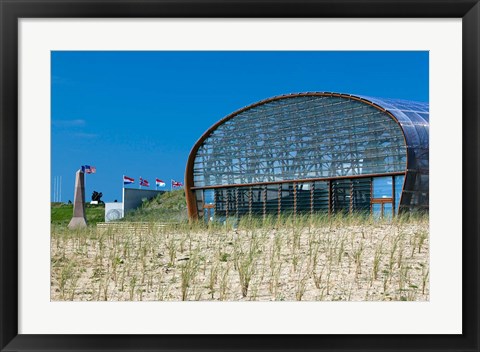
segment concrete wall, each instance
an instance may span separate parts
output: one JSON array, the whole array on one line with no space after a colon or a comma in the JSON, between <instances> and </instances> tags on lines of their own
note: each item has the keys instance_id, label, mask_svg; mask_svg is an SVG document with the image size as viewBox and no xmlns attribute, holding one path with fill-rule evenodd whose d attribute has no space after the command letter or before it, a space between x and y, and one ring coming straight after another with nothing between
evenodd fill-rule
<instances>
[{"instance_id":1,"label":"concrete wall","mask_svg":"<svg viewBox=\"0 0 480 352\"><path fill-rule=\"evenodd\" d=\"M167 191L141 189L123 188L123 209L125 215L129 211L137 208L141 205L143 201L152 199L158 195L166 192Z\"/></svg>"}]
</instances>

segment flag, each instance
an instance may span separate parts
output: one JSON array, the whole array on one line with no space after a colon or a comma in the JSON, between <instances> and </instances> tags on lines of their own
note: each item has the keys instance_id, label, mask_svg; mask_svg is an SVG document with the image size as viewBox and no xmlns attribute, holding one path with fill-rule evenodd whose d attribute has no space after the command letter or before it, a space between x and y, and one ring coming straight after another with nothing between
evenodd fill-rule
<instances>
[{"instance_id":1,"label":"flag","mask_svg":"<svg viewBox=\"0 0 480 352\"><path fill-rule=\"evenodd\" d=\"M149 186L149 182L141 177L140 176L139 181L140 186L150 187Z\"/></svg>"},{"instance_id":2,"label":"flag","mask_svg":"<svg viewBox=\"0 0 480 352\"><path fill-rule=\"evenodd\" d=\"M92 174L96 172L96 168L93 166L88 165L84 165L83 167L82 165L82 170L83 172L88 174Z\"/></svg>"},{"instance_id":3,"label":"flag","mask_svg":"<svg viewBox=\"0 0 480 352\"><path fill-rule=\"evenodd\" d=\"M124 185L130 184L134 183L134 179L130 177L126 176L123 176L123 181Z\"/></svg>"},{"instance_id":4,"label":"flag","mask_svg":"<svg viewBox=\"0 0 480 352\"><path fill-rule=\"evenodd\" d=\"M165 187L165 182L157 178L156 179L156 186L161 187Z\"/></svg>"},{"instance_id":5,"label":"flag","mask_svg":"<svg viewBox=\"0 0 480 352\"><path fill-rule=\"evenodd\" d=\"M171 181L172 183L172 187L182 187L183 185L183 183L176 181L172 179Z\"/></svg>"}]
</instances>

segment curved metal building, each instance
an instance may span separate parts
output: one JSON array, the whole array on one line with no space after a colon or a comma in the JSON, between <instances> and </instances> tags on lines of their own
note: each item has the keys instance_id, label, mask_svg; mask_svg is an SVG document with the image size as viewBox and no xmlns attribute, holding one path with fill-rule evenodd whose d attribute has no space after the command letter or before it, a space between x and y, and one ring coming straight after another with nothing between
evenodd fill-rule
<instances>
[{"instance_id":1,"label":"curved metal building","mask_svg":"<svg viewBox=\"0 0 480 352\"><path fill-rule=\"evenodd\" d=\"M185 186L189 218L221 219L246 215L262 216L285 213L304 214L321 212L330 214L359 212L392 217L402 211L428 210L429 138L429 107L427 103L324 92L311 92L278 96L264 100L236 111L218 122L205 132L193 147L186 166Z\"/></svg>"}]
</instances>

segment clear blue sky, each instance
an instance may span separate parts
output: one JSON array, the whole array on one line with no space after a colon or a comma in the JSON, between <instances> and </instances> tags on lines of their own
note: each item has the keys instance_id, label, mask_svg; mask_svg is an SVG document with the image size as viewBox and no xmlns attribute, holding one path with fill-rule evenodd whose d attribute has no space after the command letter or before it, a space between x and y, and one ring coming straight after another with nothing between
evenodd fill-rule
<instances>
[{"instance_id":1,"label":"clear blue sky","mask_svg":"<svg viewBox=\"0 0 480 352\"><path fill-rule=\"evenodd\" d=\"M52 192L53 201L53 177L62 176L62 201L73 200L74 175L81 165L88 164L97 167L97 174L86 175L86 200L89 201L93 190L102 192L104 201L121 200L122 175L133 177L137 183L129 187L138 187L139 176L148 180L153 190L156 176L169 184L171 179L183 182L186 162L191 148L200 136L218 120L243 107L272 96L296 92L325 91L421 101L428 101L428 52L288 52L251 52L247 51L229 52L96 52L80 51L76 52L52 52L51 58Z\"/></svg>"}]
</instances>

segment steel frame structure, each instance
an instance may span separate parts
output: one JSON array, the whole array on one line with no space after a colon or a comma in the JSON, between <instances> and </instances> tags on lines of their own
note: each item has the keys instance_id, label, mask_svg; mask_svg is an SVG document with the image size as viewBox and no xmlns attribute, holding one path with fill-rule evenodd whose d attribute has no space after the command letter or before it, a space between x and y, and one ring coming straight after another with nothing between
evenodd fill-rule
<instances>
[{"instance_id":1,"label":"steel frame structure","mask_svg":"<svg viewBox=\"0 0 480 352\"><path fill-rule=\"evenodd\" d=\"M189 218L194 219L203 213L204 191L213 190L215 212L228 216L242 216L245 212L239 199L243 199L247 190L248 214L266 215L273 212L278 214L289 209L296 215L297 211L315 213L319 207L315 202L315 184L322 181L328 184L328 206L325 212L356 211L355 195L368 194L366 187L370 181L370 212L373 204L381 204L382 214L384 201L374 199L371 184L373 178L391 176L392 188L392 212L412 210L428 210L428 176L429 112L428 104L401 100L383 99L328 92L307 92L273 97L243 108L220 120L204 133L192 148L186 165L185 186ZM401 193L395 190L396 181L402 181ZM282 206L287 200L291 197L292 206ZM290 197L284 190L287 186L293 191ZM309 198L302 190L303 186L310 191ZM258 197L252 193L252 189L258 190ZM400 199L396 199L395 193L400 193Z\"/></svg>"}]
</instances>

